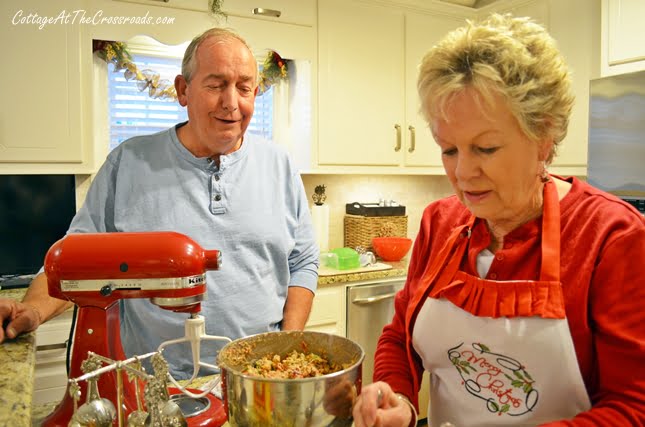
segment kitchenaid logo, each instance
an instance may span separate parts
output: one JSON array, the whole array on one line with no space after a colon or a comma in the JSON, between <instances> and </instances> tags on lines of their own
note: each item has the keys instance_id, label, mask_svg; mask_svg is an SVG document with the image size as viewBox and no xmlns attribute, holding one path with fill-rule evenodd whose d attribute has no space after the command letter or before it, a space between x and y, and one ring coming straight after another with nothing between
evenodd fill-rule
<instances>
[{"instance_id":1,"label":"kitchenaid logo","mask_svg":"<svg viewBox=\"0 0 645 427\"><path fill-rule=\"evenodd\" d=\"M160 17L150 16L149 12L142 16L112 16L104 14L103 10L99 10L93 13L80 9L71 11L63 10L56 15L49 16L43 15L31 11L27 11L20 9L13 15L12 22L13 25L32 25L37 26L40 31L49 25L73 25L77 24L86 25L122 25L126 24L143 25L169 25L174 24L175 18L166 16Z\"/></svg>"},{"instance_id":2,"label":"kitchenaid logo","mask_svg":"<svg viewBox=\"0 0 645 427\"><path fill-rule=\"evenodd\" d=\"M188 278L188 284L193 285L198 285L204 282L205 280L206 279L202 276L194 276Z\"/></svg>"}]
</instances>

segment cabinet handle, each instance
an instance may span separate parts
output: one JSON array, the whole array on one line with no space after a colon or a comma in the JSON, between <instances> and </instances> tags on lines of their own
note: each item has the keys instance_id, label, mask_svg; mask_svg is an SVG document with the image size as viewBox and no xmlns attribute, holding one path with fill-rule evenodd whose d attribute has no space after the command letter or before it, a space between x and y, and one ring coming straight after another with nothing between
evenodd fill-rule
<instances>
[{"instance_id":1,"label":"cabinet handle","mask_svg":"<svg viewBox=\"0 0 645 427\"><path fill-rule=\"evenodd\" d=\"M269 16L279 18L281 15L281 11L272 9L256 8L254 8L252 12L255 15Z\"/></svg>"},{"instance_id":2,"label":"cabinet handle","mask_svg":"<svg viewBox=\"0 0 645 427\"><path fill-rule=\"evenodd\" d=\"M389 294L385 294L377 296L365 298L355 299L351 302L354 304L359 305L367 305L382 301L384 300L393 298L396 294L397 293L387 293Z\"/></svg>"},{"instance_id":3,"label":"cabinet handle","mask_svg":"<svg viewBox=\"0 0 645 427\"><path fill-rule=\"evenodd\" d=\"M410 145L408 149L408 152L412 153L415 149L415 134L416 136L415 127L411 125L408 128L410 132Z\"/></svg>"},{"instance_id":4,"label":"cabinet handle","mask_svg":"<svg viewBox=\"0 0 645 427\"><path fill-rule=\"evenodd\" d=\"M401 127L399 124L395 124L394 127L396 129L397 141L394 149L396 153L397 152L400 151L401 147Z\"/></svg>"}]
</instances>

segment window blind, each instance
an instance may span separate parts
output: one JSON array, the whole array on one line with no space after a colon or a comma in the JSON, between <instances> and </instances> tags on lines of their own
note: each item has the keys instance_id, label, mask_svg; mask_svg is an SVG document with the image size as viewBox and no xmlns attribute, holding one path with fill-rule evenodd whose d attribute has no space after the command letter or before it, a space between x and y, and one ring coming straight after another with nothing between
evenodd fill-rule
<instances>
[{"instance_id":1,"label":"window blind","mask_svg":"<svg viewBox=\"0 0 645 427\"><path fill-rule=\"evenodd\" d=\"M115 72L111 63L108 71L108 92L110 135L110 151L124 141L135 136L151 134L167 129L178 123L188 120L186 108L180 106L177 100L161 99L155 99L149 96L148 89L140 92L136 79L126 80L122 70ZM256 98L254 115L246 132L257 134L271 140L273 136L273 88ZM181 58L167 58L133 53L132 58L140 71L148 69L158 73L161 80L167 80L171 86L174 82L175 76L181 73Z\"/></svg>"}]
</instances>

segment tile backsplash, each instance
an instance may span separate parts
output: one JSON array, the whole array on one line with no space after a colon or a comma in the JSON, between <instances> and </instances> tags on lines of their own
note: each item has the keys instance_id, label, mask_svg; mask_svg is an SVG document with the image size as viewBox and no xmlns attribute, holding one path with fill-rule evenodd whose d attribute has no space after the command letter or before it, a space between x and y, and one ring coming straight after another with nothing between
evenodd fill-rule
<instances>
[{"instance_id":1,"label":"tile backsplash","mask_svg":"<svg viewBox=\"0 0 645 427\"><path fill-rule=\"evenodd\" d=\"M369 203L376 203L380 199L393 200L406 207L406 215L408 215L408 237L414 239L417 234L423 209L431 202L454 193L446 176L390 175L386 176L380 175L303 175L303 181L309 200L310 208L313 204L312 194L316 185L326 185L325 193L327 197L325 203L329 205L330 212L329 229L329 248L343 247L345 204L354 202Z\"/></svg>"}]
</instances>

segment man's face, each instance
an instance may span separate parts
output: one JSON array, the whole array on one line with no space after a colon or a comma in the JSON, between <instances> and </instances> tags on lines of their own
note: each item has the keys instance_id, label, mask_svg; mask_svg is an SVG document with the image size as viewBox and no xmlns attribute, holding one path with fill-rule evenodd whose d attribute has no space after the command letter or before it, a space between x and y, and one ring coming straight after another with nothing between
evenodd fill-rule
<instances>
[{"instance_id":1,"label":"man's face","mask_svg":"<svg viewBox=\"0 0 645 427\"><path fill-rule=\"evenodd\" d=\"M254 104L257 91L257 66L252 54L244 44L235 39L220 40L212 38L205 40L196 51L195 64L190 82L186 82L181 75L177 77L176 84L180 105L187 107L189 120L187 127L189 137L181 140L196 157L204 157L230 153L238 149L254 112Z\"/></svg>"}]
</instances>

